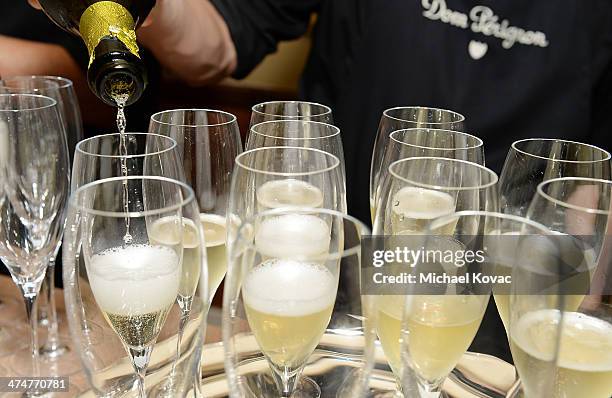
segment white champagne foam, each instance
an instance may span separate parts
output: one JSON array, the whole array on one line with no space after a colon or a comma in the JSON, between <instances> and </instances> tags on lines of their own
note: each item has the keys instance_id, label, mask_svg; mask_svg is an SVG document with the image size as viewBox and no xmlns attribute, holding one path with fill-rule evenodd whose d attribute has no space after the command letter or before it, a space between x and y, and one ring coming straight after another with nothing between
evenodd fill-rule
<instances>
[{"instance_id":1,"label":"white champagne foam","mask_svg":"<svg viewBox=\"0 0 612 398\"><path fill-rule=\"evenodd\" d=\"M168 308L176 300L181 276L179 263L180 259L175 252L165 246L131 245L124 248L111 248L93 256L88 265L88 277L96 301L102 310L117 315L140 315L158 311Z\"/></svg>"},{"instance_id":2,"label":"white champagne foam","mask_svg":"<svg viewBox=\"0 0 612 398\"><path fill-rule=\"evenodd\" d=\"M255 238L255 244L259 252L264 255L269 257L286 258L299 258L310 257L328 253L331 239L331 233L330 228L324 220L314 215L302 214L287 214L268 218L262 221L257 230Z\"/></svg>"},{"instance_id":3,"label":"white champagne foam","mask_svg":"<svg viewBox=\"0 0 612 398\"><path fill-rule=\"evenodd\" d=\"M393 198L393 211L397 214L408 218L421 219L433 219L441 216L450 214L455 211L455 205L453 197L447 193L433 190L415 187L404 187L395 194Z\"/></svg>"},{"instance_id":4,"label":"white champagne foam","mask_svg":"<svg viewBox=\"0 0 612 398\"><path fill-rule=\"evenodd\" d=\"M278 316L286 316L295 317L308 315L322 311L333 305L335 300L337 284L335 279L331 272L325 267L315 263L286 260L269 260L254 268L250 271L245 280L242 292L246 305L257 311Z\"/></svg>"},{"instance_id":5,"label":"white champagne foam","mask_svg":"<svg viewBox=\"0 0 612 398\"><path fill-rule=\"evenodd\" d=\"M558 363L558 367L588 372L602 372L612 371L612 323L580 313L574 312L564 312L563 317L563 331L561 353ZM556 310L538 310L524 314L512 328L512 339L521 349L533 357L546 361L551 360L556 337L556 328L558 324L560 313ZM563 347L563 343L571 345L571 347Z\"/></svg>"},{"instance_id":6,"label":"white champagne foam","mask_svg":"<svg viewBox=\"0 0 612 398\"><path fill-rule=\"evenodd\" d=\"M257 199L259 204L268 208L277 208L289 206L320 207L323 205L323 194L321 190L315 186L307 182L294 179L272 180L263 184L257 189Z\"/></svg>"}]
</instances>

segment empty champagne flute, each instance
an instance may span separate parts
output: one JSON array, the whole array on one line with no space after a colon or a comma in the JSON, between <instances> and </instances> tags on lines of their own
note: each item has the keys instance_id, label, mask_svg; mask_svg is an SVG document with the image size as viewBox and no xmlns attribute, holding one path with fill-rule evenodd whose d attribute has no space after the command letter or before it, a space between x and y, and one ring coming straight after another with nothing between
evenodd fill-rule
<instances>
[{"instance_id":1,"label":"empty champagne flute","mask_svg":"<svg viewBox=\"0 0 612 398\"><path fill-rule=\"evenodd\" d=\"M203 109L181 109L163 111L152 115L148 131L174 138L177 143L177 147L187 183L194 189L200 210L200 217L208 247L209 298L208 305L212 304L213 298L223 279L227 269L226 232L228 220L226 216L230 194L231 180L235 159L242 151L242 145L236 117L228 112Z\"/></svg>"},{"instance_id":2,"label":"empty champagne flute","mask_svg":"<svg viewBox=\"0 0 612 398\"><path fill-rule=\"evenodd\" d=\"M454 236L457 226L457 218L449 217L454 213L467 210L480 211L495 211L497 207L496 174L482 165L461 160L431 157L415 157L397 161L391 164L380 193L380 200L374 224L374 234L392 236L396 239L411 239L407 245L416 248L421 246L416 236L425 235ZM398 294L377 296L377 331L381 344L391 368L398 380L398 390L402 369L400 356L401 338L401 325L406 295ZM435 229L428 230L428 226L435 220L445 216L448 223L438 223L434 225Z\"/></svg>"},{"instance_id":3,"label":"empty champagne flute","mask_svg":"<svg viewBox=\"0 0 612 398\"><path fill-rule=\"evenodd\" d=\"M51 76L4 76L0 81L0 92L18 94L34 94L47 96L55 99L66 131L69 157L72 164L75 145L83 138L83 129L81 115L77 97L72 81L63 77ZM70 374L76 370L74 366L75 362L68 341L60 337L58 325L58 318L55 300L55 255L49 263L45 281L41 291L43 300L38 302L39 310L39 321L47 326L47 338L41 349L41 355L46 363L50 363L60 375Z\"/></svg>"},{"instance_id":4,"label":"empty champagne flute","mask_svg":"<svg viewBox=\"0 0 612 398\"><path fill-rule=\"evenodd\" d=\"M152 389L167 378L177 366L183 377L174 385L174 397L192 396L199 372L207 295L207 275L204 237L193 190L186 184L165 177L151 176L127 176L94 181L79 188L72 194L68 217L68 230L64 238L64 265L65 294L71 332L77 346L90 383L98 395L138 394L141 398L147 397L147 388ZM182 340L179 363L175 365L176 342L185 299L190 301L191 309ZM104 344L92 344L87 325L91 321L104 326ZM127 209L122 199L126 181L128 189ZM148 372L150 362L153 368Z\"/></svg>"},{"instance_id":5,"label":"empty champagne flute","mask_svg":"<svg viewBox=\"0 0 612 398\"><path fill-rule=\"evenodd\" d=\"M325 209L293 207L265 211L244 220L230 249L230 262L224 293L223 320L223 336L231 397L336 397L357 398L365 396L373 358L375 337L373 330L370 297L362 295L360 278L362 238L370 232L361 222L340 212ZM280 231L279 225L294 226Z\"/></svg>"},{"instance_id":6,"label":"empty champagne flute","mask_svg":"<svg viewBox=\"0 0 612 398\"><path fill-rule=\"evenodd\" d=\"M252 110L249 128L257 124L268 121L281 120L291 120L314 121L333 124L332 110L327 106L313 102L299 101L271 101L253 105Z\"/></svg>"},{"instance_id":7,"label":"empty champagne flute","mask_svg":"<svg viewBox=\"0 0 612 398\"><path fill-rule=\"evenodd\" d=\"M75 152L75 158L71 181L71 192L91 182L108 178L123 176L125 170L126 174L132 176L141 176L145 175L162 176L182 181L185 179L178 150L176 141L169 137L157 134L128 132L124 134L126 155L123 154L122 143L122 138L120 133L105 134L86 139L78 143Z\"/></svg>"},{"instance_id":8,"label":"empty champagne flute","mask_svg":"<svg viewBox=\"0 0 612 398\"><path fill-rule=\"evenodd\" d=\"M549 179L564 177L580 177L606 179L610 179L611 173L610 153L600 148L587 144L557 139L525 139L514 142L506 158L500 177L500 206L503 213L521 216L525 217L530 204L535 195L538 184Z\"/></svg>"},{"instance_id":9,"label":"empty champagne flute","mask_svg":"<svg viewBox=\"0 0 612 398\"><path fill-rule=\"evenodd\" d=\"M83 126L80 108L73 82L67 78L56 76L3 76L0 80L0 92L10 94L34 94L47 96L55 99L58 103L58 109L65 125L70 159L72 165L72 161L76 144L83 139Z\"/></svg>"},{"instance_id":10,"label":"empty champagne flute","mask_svg":"<svg viewBox=\"0 0 612 398\"><path fill-rule=\"evenodd\" d=\"M514 361L522 382L524 397L575 398L579 397L606 398L612 395L612 306L610 299L612 292L609 228L611 211L612 181L598 179L565 177L542 182L537 188L537 193L528 210L528 216L548 228L551 232L534 243L533 239L522 241L514 269L512 291L510 302L510 344Z\"/></svg>"},{"instance_id":11,"label":"empty champagne flute","mask_svg":"<svg viewBox=\"0 0 612 398\"><path fill-rule=\"evenodd\" d=\"M455 131L464 131L465 116L453 111L426 107L411 106L409 107L396 107L385 110L382 115L379 124L373 150L371 162L370 181L370 186L374 187L379 185L380 177L381 172L387 172L383 165L383 158L390 139L389 137L392 132L399 130L414 128L435 129L439 129ZM437 156L439 155L428 155L425 156Z\"/></svg>"},{"instance_id":12,"label":"empty champagne flute","mask_svg":"<svg viewBox=\"0 0 612 398\"><path fill-rule=\"evenodd\" d=\"M27 314L31 329L31 345L28 360L14 354L10 365L13 371L23 375L40 376L37 311L36 303L49 261L54 257L64 228L65 209L69 190L69 164L65 132L57 106L57 101L49 97L27 94L1 94L0 99L0 154L0 178L2 189L0 236L0 257L7 267L24 297Z\"/></svg>"},{"instance_id":13,"label":"empty champagne flute","mask_svg":"<svg viewBox=\"0 0 612 398\"><path fill-rule=\"evenodd\" d=\"M346 177L344 155L340 133L340 129L332 125L320 122L293 120L281 120L265 122L253 126L247 139L246 150L259 148L280 146L299 147L318 149L332 154L340 160L341 165L342 179L346 185Z\"/></svg>"},{"instance_id":14,"label":"empty champagne flute","mask_svg":"<svg viewBox=\"0 0 612 398\"><path fill-rule=\"evenodd\" d=\"M482 140L472 135L456 131L427 128L413 128L394 131L389 135L389 142L382 157L381 171L370 179L370 207L372 220L374 220L376 209L376 195L381 186L381 182L385 179L390 164L398 160L414 157L438 157L463 160L479 164L484 166L484 146Z\"/></svg>"},{"instance_id":15,"label":"empty champagne flute","mask_svg":"<svg viewBox=\"0 0 612 398\"><path fill-rule=\"evenodd\" d=\"M330 124L321 122L300 120L278 120L274 121L263 122L252 126L246 142L245 149L248 150L265 147L284 146L289 146L319 149L332 154L339 158L344 168L344 155L342 141L339 128Z\"/></svg>"}]
</instances>

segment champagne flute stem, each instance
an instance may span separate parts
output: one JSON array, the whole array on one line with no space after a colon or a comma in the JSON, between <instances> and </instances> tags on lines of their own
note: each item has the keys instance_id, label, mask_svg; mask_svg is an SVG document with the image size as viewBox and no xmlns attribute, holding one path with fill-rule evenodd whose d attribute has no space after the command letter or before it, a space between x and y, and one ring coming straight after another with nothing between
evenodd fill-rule
<instances>
[{"instance_id":1,"label":"champagne flute stem","mask_svg":"<svg viewBox=\"0 0 612 398\"><path fill-rule=\"evenodd\" d=\"M434 384L425 382L423 383L419 383L420 397L425 398L441 398L446 396L442 391L442 387L444 380L443 380L438 383Z\"/></svg>"},{"instance_id":2,"label":"champagne flute stem","mask_svg":"<svg viewBox=\"0 0 612 398\"><path fill-rule=\"evenodd\" d=\"M27 317L31 328L31 354L33 377L37 377L40 375L39 362L38 335L37 303L38 293L26 292L22 286L22 291L23 291Z\"/></svg>"},{"instance_id":3,"label":"champagne flute stem","mask_svg":"<svg viewBox=\"0 0 612 398\"><path fill-rule=\"evenodd\" d=\"M279 369L272 365L274 378L278 388L281 393L281 397L286 398L290 397L293 393L297 385L298 380L301 373L301 368L297 370L292 370L289 368L281 368Z\"/></svg>"},{"instance_id":4,"label":"champagne flute stem","mask_svg":"<svg viewBox=\"0 0 612 398\"><path fill-rule=\"evenodd\" d=\"M180 359L180 350L182 342L182 339L186 325L189 319L190 312L191 306L191 299L188 299L190 303L181 305L181 314L179 322L179 327L177 335L177 340L175 358L173 362L172 367L168 381L170 390L173 388L176 381L176 367Z\"/></svg>"},{"instance_id":5,"label":"champagne flute stem","mask_svg":"<svg viewBox=\"0 0 612 398\"><path fill-rule=\"evenodd\" d=\"M46 274L47 290L47 311L48 315L47 336L47 340L42 349L43 353L53 357L60 354L60 348L56 305L54 289L55 289L55 257L52 257L49 263Z\"/></svg>"},{"instance_id":6,"label":"champagne flute stem","mask_svg":"<svg viewBox=\"0 0 612 398\"><path fill-rule=\"evenodd\" d=\"M152 351L152 347L144 347L146 348L137 349L129 348L129 352L131 357L133 366L138 377L139 398L147 398L146 394L145 383L146 372Z\"/></svg>"},{"instance_id":7,"label":"champagne flute stem","mask_svg":"<svg viewBox=\"0 0 612 398\"><path fill-rule=\"evenodd\" d=\"M45 278L40 290L39 295L37 311L37 320L40 326L47 326L48 328L49 322L49 318L47 310L48 304L49 306L48 299L49 290L48 287L48 279L49 273L45 273Z\"/></svg>"}]
</instances>

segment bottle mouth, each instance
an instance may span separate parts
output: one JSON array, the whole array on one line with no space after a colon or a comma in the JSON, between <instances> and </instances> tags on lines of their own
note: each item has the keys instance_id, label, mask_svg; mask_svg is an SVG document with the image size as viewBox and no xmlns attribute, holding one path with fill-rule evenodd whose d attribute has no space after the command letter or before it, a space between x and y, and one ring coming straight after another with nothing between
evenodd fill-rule
<instances>
[{"instance_id":1,"label":"bottle mouth","mask_svg":"<svg viewBox=\"0 0 612 398\"><path fill-rule=\"evenodd\" d=\"M128 70L115 69L110 72L101 76L96 84L102 100L109 105L123 107L131 105L139 99L141 94L144 90L144 82Z\"/></svg>"},{"instance_id":2,"label":"bottle mouth","mask_svg":"<svg viewBox=\"0 0 612 398\"><path fill-rule=\"evenodd\" d=\"M118 106L120 101L123 106L129 106L138 100L146 88L147 82L147 73L143 61L128 50L122 42L115 38L104 38L95 49L95 57L88 70L88 80L91 88L103 102L114 107Z\"/></svg>"}]
</instances>

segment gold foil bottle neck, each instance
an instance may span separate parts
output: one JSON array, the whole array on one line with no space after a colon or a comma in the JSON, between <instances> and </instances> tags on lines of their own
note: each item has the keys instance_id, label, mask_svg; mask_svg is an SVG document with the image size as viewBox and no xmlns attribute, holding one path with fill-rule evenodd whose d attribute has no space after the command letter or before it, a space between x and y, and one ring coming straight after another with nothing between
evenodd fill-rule
<instances>
[{"instance_id":1,"label":"gold foil bottle neck","mask_svg":"<svg viewBox=\"0 0 612 398\"><path fill-rule=\"evenodd\" d=\"M130 12L120 4L112 1L99 1L88 7L82 14L79 24L79 29L82 37L88 49L90 56L90 66L93 61L95 56L95 49L102 39L109 36L114 37L121 41L131 53L140 58L134 27L136 25Z\"/></svg>"}]
</instances>

